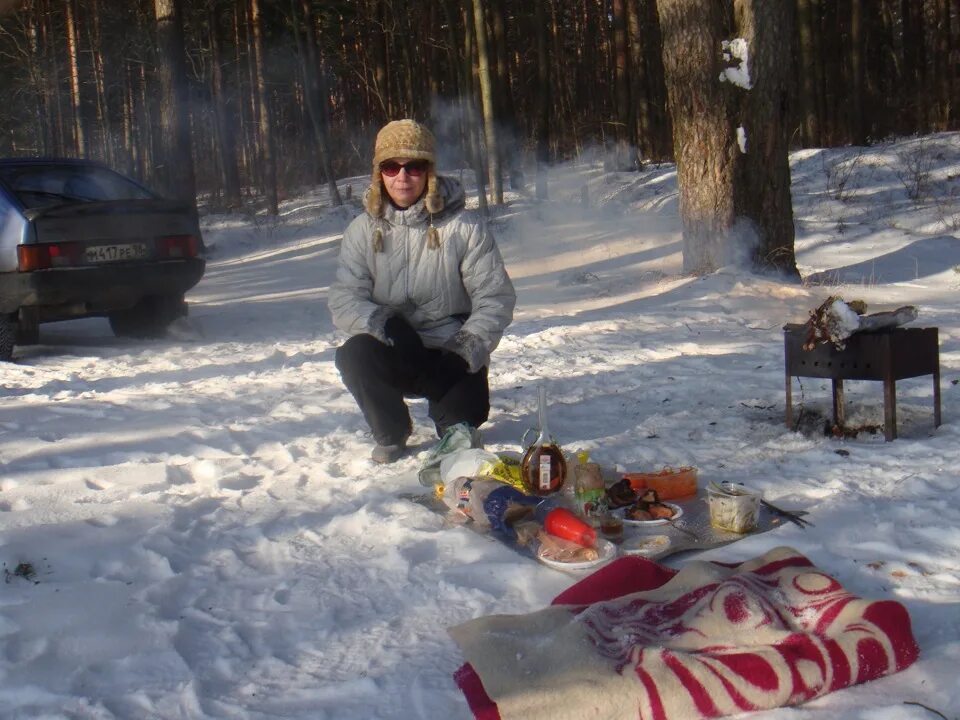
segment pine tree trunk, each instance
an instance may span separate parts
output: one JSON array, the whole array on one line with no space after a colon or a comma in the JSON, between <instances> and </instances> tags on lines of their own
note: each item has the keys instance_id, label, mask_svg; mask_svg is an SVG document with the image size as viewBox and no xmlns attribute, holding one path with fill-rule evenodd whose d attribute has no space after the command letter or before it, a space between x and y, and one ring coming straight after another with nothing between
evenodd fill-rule
<instances>
[{"instance_id":1,"label":"pine tree trunk","mask_svg":"<svg viewBox=\"0 0 960 720\"><path fill-rule=\"evenodd\" d=\"M388 53L387 44L387 34L385 26L385 19L386 9L384 3L379 0L373 0L374 7L372 11L377 19L377 29L372 40L374 71L373 76L374 88L384 119L394 119L394 108L392 104L389 84L390 80L387 64Z\"/></svg>"},{"instance_id":2,"label":"pine tree trunk","mask_svg":"<svg viewBox=\"0 0 960 720\"><path fill-rule=\"evenodd\" d=\"M904 50L904 78L908 85L905 91L912 94L911 103L913 125L918 132L926 133L929 127L926 109L926 99L924 94L925 74L924 69L922 0L901 0L902 28L902 42Z\"/></svg>"},{"instance_id":3,"label":"pine tree trunk","mask_svg":"<svg viewBox=\"0 0 960 720\"><path fill-rule=\"evenodd\" d=\"M76 15L77 11L74 5L74 0L65 0L64 7L66 15L67 49L69 68L73 150L76 156L85 156L87 140L84 128L79 63L79 44L78 25Z\"/></svg>"},{"instance_id":4,"label":"pine tree trunk","mask_svg":"<svg viewBox=\"0 0 960 720\"><path fill-rule=\"evenodd\" d=\"M222 175L224 206L229 209L239 208L242 204L241 197L240 177L237 154L236 119L237 109L228 94L222 67L228 63L228 59L223 55L220 23L216 13L212 8L209 15L211 51L211 90L216 127L217 154Z\"/></svg>"},{"instance_id":5,"label":"pine tree trunk","mask_svg":"<svg viewBox=\"0 0 960 720\"><path fill-rule=\"evenodd\" d=\"M820 127L820 118L817 106L817 74L815 69L820 60L815 43L814 0L798 0L798 14L799 56L801 60L797 67L799 78L800 100L800 112L803 144L807 147L819 147L821 142Z\"/></svg>"},{"instance_id":6,"label":"pine tree trunk","mask_svg":"<svg viewBox=\"0 0 960 720\"><path fill-rule=\"evenodd\" d=\"M535 4L535 16L537 47L537 107L536 152L537 169L536 182L536 197L541 200L547 200L549 195L548 189L547 170L549 157L550 116L551 100L550 69L548 53L547 21L544 5L548 0L533 0Z\"/></svg>"},{"instance_id":7,"label":"pine tree trunk","mask_svg":"<svg viewBox=\"0 0 960 720\"><path fill-rule=\"evenodd\" d=\"M865 48L866 42L864 26L864 10L862 6L862 0L850 0L850 80L850 101L849 105L850 129L850 136L854 145L866 145L868 140L864 111L865 85Z\"/></svg>"},{"instance_id":8,"label":"pine tree trunk","mask_svg":"<svg viewBox=\"0 0 960 720\"><path fill-rule=\"evenodd\" d=\"M155 159L154 170L157 188L163 195L196 206L195 179L189 116L182 15L180 4L183 0L154 0L158 46L157 76L159 81L159 112L158 143L160 156Z\"/></svg>"},{"instance_id":9,"label":"pine tree trunk","mask_svg":"<svg viewBox=\"0 0 960 720\"><path fill-rule=\"evenodd\" d=\"M641 158L649 158L653 156L652 129L653 123L649 93L649 81L643 46L645 39L642 29L638 0L626 0L626 10L628 45L630 64L630 95L632 99L631 105L635 125L632 141L635 145Z\"/></svg>"},{"instance_id":10,"label":"pine tree trunk","mask_svg":"<svg viewBox=\"0 0 960 720\"><path fill-rule=\"evenodd\" d=\"M667 104L667 91L666 87L663 54L663 40L655 0L640 0L640 21L645 42L643 47L648 89L652 142L652 159L660 161L673 159L672 128L671 119Z\"/></svg>"},{"instance_id":11,"label":"pine tree trunk","mask_svg":"<svg viewBox=\"0 0 960 720\"><path fill-rule=\"evenodd\" d=\"M517 104L513 100L509 67L509 54L503 0L492 0L490 7L490 26L492 30L496 72L495 77L495 115L502 131L499 135L501 158L501 165L505 166L511 189L521 191L525 183L522 162L521 146L518 140Z\"/></svg>"},{"instance_id":12,"label":"pine tree trunk","mask_svg":"<svg viewBox=\"0 0 960 720\"><path fill-rule=\"evenodd\" d=\"M485 0L472 0L477 50L479 79L483 112L486 146L493 205L503 205L503 190L498 145L498 134L493 96L494 90L489 58L489 47L485 19Z\"/></svg>"},{"instance_id":13,"label":"pine tree trunk","mask_svg":"<svg viewBox=\"0 0 960 720\"><path fill-rule=\"evenodd\" d=\"M634 121L635 114L631 111L632 106L630 94L627 57L627 25L625 0L612 0L612 14L614 73L614 87L617 124L616 129L616 168L628 170L636 168L636 151L630 147L635 134Z\"/></svg>"},{"instance_id":14,"label":"pine tree trunk","mask_svg":"<svg viewBox=\"0 0 960 720\"><path fill-rule=\"evenodd\" d=\"M325 105L327 101L323 79L323 68L319 59L319 47L312 10L309 0L300 0L304 21L304 51L302 55L307 106L318 150L321 167L326 178L331 205L338 206L343 204L336 182L331 159L331 150L329 138L329 123Z\"/></svg>"},{"instance_id":15,"label":"pine tree trunk","mask_svg":"<svg viewBox=\"0 0 960 720\"><path fill-rule=\"evenodd\" d=\"M466 0L465 5L462 10L464 27L465 55L464 69L465 73L464 88L464 93L467 103L468 142L473 163L480 212L485 216L488 214L488 207L486 187L486 174L484 168L484 161L480 139L483 132L475 99L476 95L474 79L474 70L478 63L476 61L477 52L475 39L473 13L470 0Z\"/></svg>"},{"instance_id":16,"label":"pine tree trunk","mask_svg":"<svg viewBox=\"0 0 960 720\"><path fill-rule=\"evenodd\" d=\"M951 128L960 129L960 103L954 99L960 98L960 0L947 0L947 11L950 21L948 33L949 41L949 50L948 63L949 79L945 87L951 100L949 122Z\"/></svg>"},{"instance_id":17,"label":"pine tree trunk","mask_svg":"<svg viewBox=\"0 0 960 720\"><path fill-rule=\"evenodd\" d=\"M138 95L136 127L138 127L139 177L146 179L154 176L156 154L154 150L157 146L153 125L151 118L148 85L145 65L141 62L137 68L137 89Z\"/></svg>"},{"instance_id":18,"label":"pine tree trunk","mask_svg":"<svg viewBox=\"0 0 960 720\"><path fill-rule=\"evenodd\" d=\"M274 138L270 108L270 98L265 77L265 59L263 43L263 33L260 4L260 0L250 0L250 18L252 27L256 84L257 88L260 144L264 176L264 191L266 196L269 214L275 216L279 215L278 202L277 169Z\"/></svg>"},{"instance_id":19,"label":"pine tree trunk","mask_svg":"<svg viewBox=\"0 0 960 720\"><path fill-rule=\"evenodd\" d=\"M822 12L820 33L822 38L821 51L824 57L823 94L824 98L823 111L825 133L824 142L831 147L848 142L848 136L843 118L846 108L846 94L844 84L845 75L843 25L839 4L840 0L821 0Z\"/></svg>"},{"instance_id":20,"label":"pine tree trunk","mask_svg":"<svg viewBox=\"0 0 960 720\"><path fill-rule=\"evenodd\" d=\"M62 94L60 88L61 82L59 69L56 57L56 49L61 43L55 39L57 35L52 24L52 14L49 4L50 0L41 0L41 13L39 25L41 46L43 55L43 65L47 81L45 92L47 99L46 104L51 116L49 123L50 141L50 153L54 156L61 156L67 153L67 144Z\"/></svg>"},{"instance_id":21,"label":"pine tree trunk","mask_svg":"<svg viewBox=\"0 0 960 720\"><path fill-rule=\"evenodd\" d=\"M736 143L732 91L717 81L721 68L717 51L721 39L731 36L722 4L707 0L657 0L664 45L664 58L669 104L673 120L674 152L677 164L681 219L683 226L683 268L686 273L707 274L728 263L727 237L736 220L733 189L738 151Z\"/></svg>"},{"instance_id":22,"label":"pine tree trunk","mask_svg":"<svg viewBox=\"0 0 960 720\"><path fill-rule=\"evenodd\" d=\"M99 0L87 0L90 2L88 19L91 24L88 33L90 37L90 50L96 95L96 107L97 123L101 145L101 153L109 165L113 165L115 161L115 150L110 127L109 111L107 106L106 83L106 73L102 54L104 44L101 37L100 14Z\"/></svg>"},{"instance_id":23,"label":"pine tree trunk","mask_svg":"<svg viewBox=\"0 0 960 720\"><path fill-rule=\"evenodd\" d=\"M128 60L125 64L122 115L121 121L124 165L127 174L139 174L139 168L137 162L138 154L138 144L134 140L135 110L135 86L134 75L131 64Z\"/></svg>"},{"instance_id":24,"label":"pine tree trunk","mask_svg":"<svg viewBox=\"0 0 960 720\"><path fill-rule=\"evenodd\" d=\"M791 59L795 56L792 42L795 26L795 7L792 2L772 3L767 0L734 0L737 35L749 42L752 89L747 92L734 91L740 104L741 125L746 135L746 152L737 156L742 162L734 190L738 194L735 202L738 223L748 222L746 231L758 240L752 254L752 267L762 271L772 270L793 278L799 278L794 251L795 231L792 207L789 149L792 87Z\"/></svg>"},{"instance_id":25,"label":"pine tree trunk","mask_svg":"<svg viewBox=\"0 0 960 720\"><path fill-rule=\"evenodd\" d=\"M243 18L237 18L237 31L238 35L237 52L238 87L246 89L245 95L244 110L247 116L242 123L244 130L244 160L243 167L248 178L248 194L252 191L251 184L261 188L266 185L264 165L262 161L260 125L260 101L257 83L256 56L251 16L251 7L249 2L241 2L238 7L243 9ZM241 58L239 35L242 31L243 43L246 51Z\"/></svg>"},{"instance_id":26,"label":"pine tree trunk","mask_svg":"<svg viewBox=\"0 0 960 720\"><path fill-rule=\"evenodd\" d=\"M931 100L936 108L936 130L943 131L949 129L949 121L951 101L960 101L950 96L950 68L949 64L950 54L950 10L948 0L929 0L928 12L931 28L932 71L929 86Z\"/></svg>"},{"instance_id":27,"label":"pine tree trunk","mask_svg":"<svg viewBox=\"0 0 960 720\"><path fill-rule=\"evenodd\" d=\"M43 62L39 26L39 8L36 6L28 11L25 17L28 46L28 54L27 59L30 82L35 98L35 116L39 132L41 154L50 156L52 147L46 84L43 69Z\"/></svg>"},{"instance_id":28,"label":"pine tree trunk","mask_svg":"<svg viewBox=\"0 0 960 720\"><path fill-rule=\"evenodd\" d=\"M683 238L684 272L705 275L727 264L742 263L760 269L774 269L792 277L798 277L793 252L793 227L787 147L788 95L785 77L790 70L788 38L792 32L792 4L747 0L719 3L712 0L658 0L668 92L673 123L674 151L677 158ZM752 87L748 90L729 82L717 81L725 67L718 53L722 41L735 36L748 40ZM741 150L740 139L744 134L746 142Z\"/></svg>"}]
</instances>

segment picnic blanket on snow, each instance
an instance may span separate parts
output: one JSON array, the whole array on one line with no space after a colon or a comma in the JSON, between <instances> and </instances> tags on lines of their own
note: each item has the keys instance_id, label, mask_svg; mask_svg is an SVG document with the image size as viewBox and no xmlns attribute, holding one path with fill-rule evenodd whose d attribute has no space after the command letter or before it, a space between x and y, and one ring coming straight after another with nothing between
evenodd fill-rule
<instances>
[{"instance_id":1,"label":"picnic blanket on snow","mask_svg":"<svg viewBox=\"0 0 960 720\"><path fill-rule=\"evenodd\" d=\"M586 578L556 598L551 608L529 614L482 617L449 630L468 662L454 675L478 720L617 718L640 718L644 720L690 720L796 704L842 688L897 672L912 664L919 654L906 609L898 602L865 600L854 596L792 548L778 548L736 567L696 561L677 571L637 557L621 558Z\"/></svg>"}]
</instances>

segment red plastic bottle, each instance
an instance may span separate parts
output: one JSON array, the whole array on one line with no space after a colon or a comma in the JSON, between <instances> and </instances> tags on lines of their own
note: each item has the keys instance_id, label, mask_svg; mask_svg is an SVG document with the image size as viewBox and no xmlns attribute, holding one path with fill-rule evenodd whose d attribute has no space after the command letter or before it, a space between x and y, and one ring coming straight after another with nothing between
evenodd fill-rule
<instances>
[{"instance_id":1,"label":"red plastic bottle","mask_svg":"<svg viewBox=\"0 0 960 720\"><path fill-rule=\"evenodd\" d=\"M544 519L544 527L548 533L569 541L573 542L585 547L594 547L596 540L596 530L566 508L554 508L547 513Z\"/></svg>"}]
</instances>

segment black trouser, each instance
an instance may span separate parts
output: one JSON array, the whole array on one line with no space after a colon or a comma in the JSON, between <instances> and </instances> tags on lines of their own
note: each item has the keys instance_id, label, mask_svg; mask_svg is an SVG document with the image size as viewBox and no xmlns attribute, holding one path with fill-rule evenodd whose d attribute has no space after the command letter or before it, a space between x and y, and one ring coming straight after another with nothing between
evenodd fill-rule
<instances>
[{"instance_id":1,"label":"black trouser","mask_svg":"<svg viewBox=\"0 0 960 720\"><path fill-rule=\"evenodd\" d=\"M411 432L411 419L403 396L425 397L428 401L428 414L435 424L438 436L442 436L448 427L463 421L477 428L489 417L489 392L486 367L470 375L465 363L454 354L444 350L425 348L421 343L389 346L367 333L350 337L336 352L335 361L344 383L356 400L378 444L391 445L405 441Z\"/></svg>"}]
</instances>

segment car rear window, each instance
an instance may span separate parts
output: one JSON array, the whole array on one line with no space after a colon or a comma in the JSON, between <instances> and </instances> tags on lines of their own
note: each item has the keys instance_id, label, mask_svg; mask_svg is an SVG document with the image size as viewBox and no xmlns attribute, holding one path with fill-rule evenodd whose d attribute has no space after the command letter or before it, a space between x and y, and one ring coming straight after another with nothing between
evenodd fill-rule
<instances>
[{"instance_id":1,"label":"car rear window","mask_svg":"<svg viewBox=\"0 0 960 720\"><path fill-rule=\"evenodd\" d=\"M43 207L57 204L139 199L148 199L154 196L133 182L110 170L94 166L60 165L15 165L11 166L0 166L0 179L27 209Z\"/></svg>"}]
</instances>

